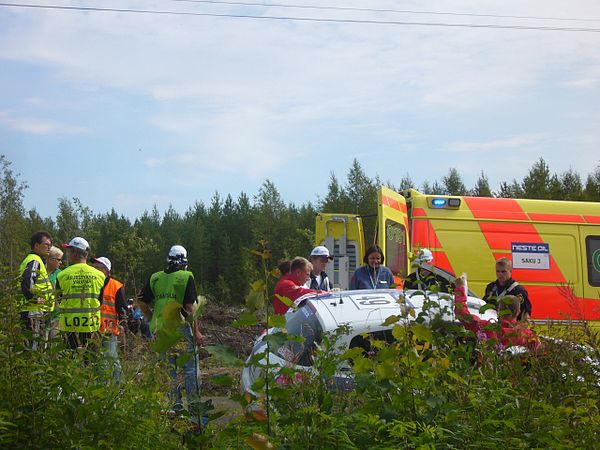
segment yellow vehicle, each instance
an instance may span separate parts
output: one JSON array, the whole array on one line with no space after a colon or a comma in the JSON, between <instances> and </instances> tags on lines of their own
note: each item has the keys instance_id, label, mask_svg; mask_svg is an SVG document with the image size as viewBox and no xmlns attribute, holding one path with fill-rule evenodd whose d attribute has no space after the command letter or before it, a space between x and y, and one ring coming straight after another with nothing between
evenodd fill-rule
<instances>
[{"instance_id":1,"label":"yellow vehicle","mask_svg":"<svg viewBox=\"0 0 600 450\"><path fill-rule=\"evenodd\" d=\"M469 277L469 288L482 297L486 284L495 279L495 261L501 257L507 257L513 261L513 278L528 290L533 309L531 318L562 320L600 320L600 203L434 195L426 195L411 189L401 195L383 186L379 191L376 242L384 250L385 264L397 277L404 278L411 271L410 256L421 248L432 250L436 267L452 275L466 272ZM365 247L361 218L355 214L318 214L316 221L316 240L319 245L325 245L336 257L328 269L333 275L334 284L344 289L354 270L362 264Z\"/></svg>"}]
</instances>

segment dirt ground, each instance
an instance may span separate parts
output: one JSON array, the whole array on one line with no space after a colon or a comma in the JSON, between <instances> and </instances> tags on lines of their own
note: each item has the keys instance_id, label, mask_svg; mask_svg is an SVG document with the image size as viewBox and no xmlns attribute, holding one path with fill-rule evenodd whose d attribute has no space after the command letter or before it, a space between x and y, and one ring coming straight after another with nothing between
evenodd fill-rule
<instances>
[{"instance_id":1,"label":"dirt ground","mask_svg":"<svg viewBox=\"0 0 600 450\"><path fill-rule=\"evenodd\" d=\"M217 345L223 345L231 349L241 361L245 361L250 352L255 339L259 336L265 327L264 325L238 328L231 326L232 322L238 318L243 311L243 307L238 307L218 304L208 303L201 318L202 333L206 336L204 346ZM239 392L239 381L241 373L241 367L224 367L212 358L208 352L203 350L200 355L201 356L202 390L207 395L215 397L227 397L232 394ZM225 387L211 383L210 376L228 374L234 379L234 384L230 387Z\"/></svg>"},{"instance_id":2,"label":"dirt ground","mask_svg":"<svg viewBox=\"0 0 600 450\"><path fill-rule=\"evenodd\" d=\"M239 403L232 401L229 397L240 393L240 378L242 369L241 364L237 366L225 365L211 356L205 347L215 345L222 345L229 348L241 363L245 362L255 340L265 328L265 324L249 327L236 328L231 325L234 320L238 319L244 307L218 304L209 302L206 306L201 319L202 332L205 337L204 345L200 350L200 365L202 384L201 395L204 400L211 400L216 411L225 411L224 416L217 420L217 424L225 423L243 413ZM127 360L134 361L140 361L140 352L146 352L150 350L148 342L138 334L129 334L123 335L122 349ZM212 376L228 374L233 381L232 386L224 386L210 382Z\"/></svg>"},{"instance_id":3,"label":"dirt ground","mask_svg":"<svg viewBox=\"0 0 600 450\"><path fill-rule=\"evenodd\" d=\"M234 320L238 319L243 310L242 307L231 306L212 303L208 303L201 318L202 331L205 336L205 345L216 345L221 344L229 347L236 353L238 357L245 359L249 354L255 339L264 329L264 325L250 327L234 328L231 325Z\"/></svg>"}]
</instances>

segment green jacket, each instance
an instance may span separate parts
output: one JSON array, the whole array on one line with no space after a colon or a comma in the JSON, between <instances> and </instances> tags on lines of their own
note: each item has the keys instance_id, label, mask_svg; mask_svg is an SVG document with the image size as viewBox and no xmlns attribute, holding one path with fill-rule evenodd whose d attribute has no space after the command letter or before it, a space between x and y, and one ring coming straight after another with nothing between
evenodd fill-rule
<instances>
[{"instance_id":1,"label":"green jacket","mask_svg":"<svg viewBox=\"0 0 600 450\"><path fill-rule=\"evenodd\" d=\"M176 303L181 309L183 306L183 302L187 285L191 276L193 278L192 272L183 270L167 273L163 271L155 273L151 276L150 283L150 288L154 296L154 305L152 319L150 324L151 330L154 333L161 329L165 322L165 317L163 313L167 304L172 303Z\"/></svg>"}]
</instances>

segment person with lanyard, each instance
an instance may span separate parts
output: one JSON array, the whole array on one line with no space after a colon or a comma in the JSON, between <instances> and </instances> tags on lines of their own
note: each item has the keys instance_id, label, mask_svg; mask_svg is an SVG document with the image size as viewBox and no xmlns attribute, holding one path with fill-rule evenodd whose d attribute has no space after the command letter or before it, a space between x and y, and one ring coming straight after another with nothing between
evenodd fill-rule
<instances>
[{"instance_id":1,"label":"person with lanyard","mask_svg":"<svg viewBox=\"0 0 600 450\"><path fill-rule=\"evenodd\" d=\"M68 266L57 275L56 294L59 301L59 330L64 333L67 347L71 349L84 348L90 350L86 357L95 359L96 355L94 343L89 343L97 334L100 328L101 314L100 310L102 301L105 278L104 274L95 268L87 264L87 260L90 250L90 244L83 237L75 237L68 243L61 246L67 250Z\"/></svg>"},{"instance_id":2,"label":"person with lanyard","mask_svg":"<svg viewBox=\"0 0 600 450\"><path fill-rule=\"evenodd\" d=\"M382 265L384 261L384 257L382 249L377 245L371 245L366 251L364 258L365 265L356 269L350 281L350 290L371 289L382 289L394 287L394 280L393 275L390 269Z\"/></svg>"},{"instance_id":3,"label":"person with lanyard","mask_svg":"<svg viewBox=\"0 0 600 450\"><path fill-rule=\"evenodd\" d=\"M19 293L18 298L20 313L20 319L23 329L33 333L34 340L28 344L34 349L38 348L37 338L45 335L49 327L50 315L54 309L52 286L44 262L48 256L52 243L51 235L43 230L32 234L30 241L31 252L22 261L19 268Z\"/></svg>"},{"instance_id":4,"label":"person with lanyard","mask_svg":"<svg viewBox=\"0 0 600 450\"><path fill-rule=\"evenodd\" d=\"M330 291L333 286L326 273L324 270L330 260L333 260L333 256L331 256L326 246L317 246L312 251L309 257L309 260L312 265L312 271L311 269L310 279L305 282L304 287L315 290L324 291Z\"/></svg>"},{"instance_id":5,"label":"person with lanyard","mask_svg":"<svg viewBox=\"0 0 600 450\"><path fill-rule=\"evenodd\" d=\"M112 371L113 378L119 383L122 379L122 370L118 352L118 337L123 329L122 324L127 322L127 305L124 293L124 284L109 275L113 264L107 257L102 256L91 259L93 266L105 275L105 282L104 286L101 310L101 320L100 331L102 334L102 345L111 361Z\"/></svg>"},{"instance_id":6,"label":"person with lanyard","mask_svg":"<svg viewBox=\"0 0 600 450\"><path fill-rule=\"evenodd\" d=\"M532 307L527 290L512 278L512 263L510 259L504 257L496 260L496 273L497 279L486 286L485 293L483 300L497 307L500 299L507 295L512 295L521 299L522 303L520 312L516 320L527 320L530 316L532 311Z\"/></svg>"},{"instance_id":7,"label":"person with lanyard","mask_svg":"<svg viewBox=\"0 0 600 450\"><path fill-rule=\"evenodd\" d=\"M166 270L153 273L138 297L138 304L142 312L150 321L150 326L153 336L160 338L170 325L169 321L174 315L168 311L173 311L172 304L176 305L180 320L176 325L183 336L185 344L185 353L190 356L183 365L185 390L187 395L190 418L195 426L200 426L197 410L200 404L200 378L198 353L195 345L202 345L204 338L200 330L200 323L196 320L189 321L183 320L194 313L194 306L197 302L197 293L192 272L187 270L188 261L187 256L187 251L182 245L173 245L168 252ZM179 351L174 351L165 356L169 364L169 373L175 383L169 394L173 404L168 414L171 418L184 411L183 407L181 386L177 381L177 359L181 356ZM208 419L202 417L202 426L206 423Z\"/></svg>"}]
</instances>

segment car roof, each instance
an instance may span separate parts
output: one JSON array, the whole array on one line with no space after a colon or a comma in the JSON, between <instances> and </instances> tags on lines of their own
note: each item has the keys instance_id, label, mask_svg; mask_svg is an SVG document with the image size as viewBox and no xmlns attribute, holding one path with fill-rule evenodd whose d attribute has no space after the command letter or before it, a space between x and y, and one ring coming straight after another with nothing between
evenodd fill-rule
<instances>
[{"instance_id":1,"label":"car roof","mask_svg":"<svg viewBox=\"0 0 600 450\"><path fill-rule=\"evenodd\" d=\"M401 315L401 305L397 302L402 296L402 291L391 289L381 289L379 290L364 290L333 292L329 295L314 297L310 301L315 307L325 330L332 330L347 322L355 328L367 328L381 325L390 315Z\"/></svg>"},{"instance_id":2,"label":"car roof","mask_svg":"<svg viewBox=\"0 0 600 450\"><path fill-rule=\"evenodd\" d=\"M417 314L421 311L426 297L442 307L447 307L446 319L455 320L452 314L453 306L452 297L448 294L428 292L424 295L423 291L391 289L380 289L376 290L354 290L304 295L296 302L300 308L308 303L313 307L325 331L331 331L343 324L349 324L355 331L372 330L386 328L382 326L386 319L393 315L404 316L402 306L405 305L415 310ZM496 319L495 311L490 310L483 314L478 314L478 308L486 303L478 298L468 297L468 305L471 312L485 319L492 320Z\"/></svg>"}]
</instances>

